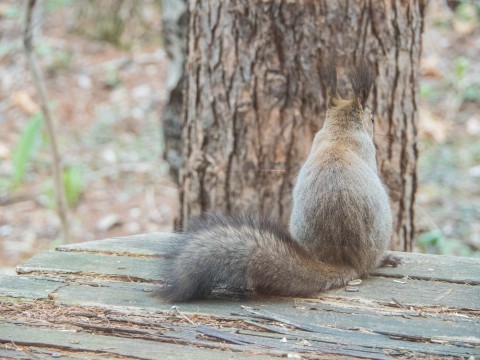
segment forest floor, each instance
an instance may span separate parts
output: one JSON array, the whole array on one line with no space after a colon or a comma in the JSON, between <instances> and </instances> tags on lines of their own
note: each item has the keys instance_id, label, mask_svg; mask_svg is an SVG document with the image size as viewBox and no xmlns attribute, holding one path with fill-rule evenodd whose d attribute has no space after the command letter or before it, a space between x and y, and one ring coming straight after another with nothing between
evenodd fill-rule
<instances>
[{"instance_id":1,"label":"forest floor","mask_svg":"<svg viewBox=\"0 0 480 360\"><path fill-rule=\"evenodd\" d=\"M433 253L472 256L480 256L480 61L480 3L476 1L467 1L451 2L438 1L429 3L424 29L421 68L419 107L419 160L418 164L419 184L417 195L416 226L418 234L417 247L422 251ZM458 5L455 9L448 7L446 3Z\"/></svg>"},{"instance_id":2,"label":"forest floor","mask_svg":"<svg viewBox=\"0 0 480 360\"><path fill-rule=\"evenodd\" d=\"M37 37L37 57L45 73L50 97L58 123L57 132L63 158L68 170L68 195L71 206L72 237L76 242L157 231L170 231L178 205L176 185L169 179L167 165L162 159L163 144L161 124L162 106L166 99L165 89L167 65L166 55L161 48L161 30L160 11L153 1L143 1L142 21L134 24L129 23L117 39L121 46L115 46L97 37L95 24L90 23L93 15L80 14L69 0L50 0L46 2L43 24ZM480 33L479 8L468 2L463 2L454 10L438 2L428 8L425 30L420 84L419 161L419 189L417 198L418 248L423 251L478 256L480 247L480 104ZM21 8L17 1L8 0L0 3L0 272L13 272L13 267L38 252L53 247L59 234L59 222L53 207L53 187L50 175L49 140L35 129L35 115L39 109L35 89L26 67L21 38ZM26 139L34 140L35 147L28 147Z\"/></svg>"}]
</instances>

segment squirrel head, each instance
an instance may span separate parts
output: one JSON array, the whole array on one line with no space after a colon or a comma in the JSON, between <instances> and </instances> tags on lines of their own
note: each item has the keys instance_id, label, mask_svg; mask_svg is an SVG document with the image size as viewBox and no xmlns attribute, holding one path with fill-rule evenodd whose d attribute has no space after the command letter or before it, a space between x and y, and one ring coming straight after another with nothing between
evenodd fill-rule
<instances>
[{"instance_id":1,"label":"squirrel head","mask_svg":"<svg viewBox=\"0 0 480 360\"><path fill-rule=\"evenodd\" d=\"M350 71L349 76L354 95L352 99L346 100L342 99L338 93L337 88L337 74L335 65L333 60L324 62L323 71L323 79L327 92L328 105L327 106L327 121L343 128L355 127L358 128L359 124L373 139L373 130L374 120L372 112L366 105L367 99L374 81L375 77L371 68L365 60L360 60L354 68Z\"/></svg>"}]
</instances>

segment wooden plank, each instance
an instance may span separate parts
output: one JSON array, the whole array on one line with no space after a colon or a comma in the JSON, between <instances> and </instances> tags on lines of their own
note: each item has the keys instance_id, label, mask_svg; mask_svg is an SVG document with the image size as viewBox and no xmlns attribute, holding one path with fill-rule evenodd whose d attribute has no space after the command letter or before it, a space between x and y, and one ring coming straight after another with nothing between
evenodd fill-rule
<instances>
[{"instance_id":1,"label":"wooden plank","mask_svg":"<svg viewBox=\"0 0 480 360\"><path fill-rule=\"evenodd\" d=\"M336 343L325 342L319 341L317 348L299 339L297 335L293 334L289 341L283 341L279 338L266 336L264 332L238 335L238 325L245 324L241 321L217 319L206 317L193 319L196 321L200 320L199 324L182 323L174 320L175 316L157 313L141 314L137 313L120 316L115 316L107 309L103 312L97 308L79 307L73 307L70 312L66 306L60 308L52 303L37 304L43 311L42 315L34 320L22 313L9 319L9 323L30 327L55 328L59 331L59 323L61 331L88 332L103 335L140 339L159 342L178 343L211 348L223 348L235 351L258 351L285 355L292 352L309 353L316 352L346 355L358 358L391 359L376 349L372 349L359 344L340 346ZM44 313L50 308L54 311L59 310L56 317L50 317ZM205 324L217 323L222 324L217 328ZM209 335L204 338L199 334ZM181 316L177 318L184 320ZM69 316L65 317L68 312Z\"/></svg>"},{"instance_id":2,"label":"wooden plank","mask_svg":"<svg viewBox=\"0 0 480 360\"><path fill-rule=\"evenodd\" d=\"M334 341L339 342L346 341L353 344L357 343L374 348L383 348L401 351L407 349L424 353L458 355L462 356L478 354L480 347L480 331L471 328L478 322L478 318L457 327L456 323L436 319L428 318L428 314L424 314L422 318L403 318L399 316L380 316L366 320L364 316L353 313L349 314L324 313L317 311L287 311L281 308L274 312L274 306L268 306L263 310L245 309L246 315L250 314L260 319L276 321L300 329L301 334L295 335L314 341ZM414 345L407 340L414 340ZM472 351L471 348L477 348L477 351ZM457 329L450 329L451 325Z\"/></svg>"},{"instance_id":3,"label":"wooden plank","mask_svg":"<svg viewBox=\"0 0 480 360\"><path fill-rule=\"evenodd\" d=\"M77 356L74 356L70 353L53 349L53 350L44 349L36 347L29 347L26 350L23 346L18 348L12 345L8 348L0 348L0 359L23 359L23 360L40 359L70 360L74 359L77 360L81 357ZM83 358L94 359L105 359L105 357L100 355L95 356L94 354L90 353L89 354L83 353ZM6 347L10 344L6 344L4 346Z\"/></svg>"},{"instance_id":4,"label":"wooden plank","mask_svg":"<svg viewBox=\"0 0 480 360\"><path fill-rule=\"evenodd\" d=\"M234 313L243 313L240 306L244 305L259 309L267 309L272 312L289 319L297 319L306 323L334 325L339 328L350 329L354 327L390 335L412 337L428 336L441 338L468 337L480 343L480 328L473 326L478 321L478 317L470 317L466 315L460 317L454 322L452 318L443 319L429 318L426 310L416 316L408 315L409 311L400 310L395 313L382 314L380 309L376 309L377 313L362 313L358 306L349 306L347 302L342 308L338 307L336 311L330 305L327 311L323 311L321 301L314 301L306 299L283 300L269 299L271 300L243 301L239 302L227 301L206 300L183 304L178 304L182 312L197 314L206 314L214 316L229 317ZM149 296L154 288L151 284L135 283L105 283L98 287L71 284L58 290L59 298L56 300L67 304L112 307L125 307L148 308L168 312L172 305L159 302L155 297Z\"/></svg>"},{"instance_id":5,"label":"wooden plank","mask_svg":"<svg viewBox=\"0 0 480 360\"><path fill-rule=\"evenodd\" d=\"M480 310L480 286L476 285L464 285L455 283L415 280L407 280L403 283L391 278L372 277L363 281L358 292L346 292L345 289L339 289L327 292L327 296L337 296L341 298L357 299L359 301L370 301L401 304L406 307L411 306L415 307L430 306L445 306L454 309L461 309Z\"/></svg>"},{"instance_id":6,"label":"wooden plank","mask_svg":"<svg viewBox=\"0 0 480 360\"><path fill-rule=\"evenodd\" d=\"M253 352L242 353L203 349L198 347L194 347L136 339L125 338L80 332L68 331L63 331L4 323L0 327L0 343L8 343L13 342L18 346L52 347L60 350L75 351L87 351L99 353L107 356L117 355L139 359L197 359L201 360L206 359L238 359L238 360L251 358ZM269 359L278 358L271 355L262 356L261 354L254 357L257 359ZM257 353L262 353L258 349Z\"/></svg>"},{"instance_id":7,"label":"wooden plank","mask_svg":"<svg viewBox=\"0 0 480 360\"><path fill-rule=\"evenodd\" d=\"M321 300L317 301L309 299L277 300L271 299L262 301L220 302L213 300L179 305L182 312L193 314L209 314L216 317L231 317L232 313L243 313L242 318L256 318L239 305L248 304L254 309L261 309L266 318L285 320L298 327L304 327L320 335L320 339L313 337L311 341L329 341L337 343L347 338L355 346L369 345L382 348L382 344L398 351L410 348L405 344L388 341L398 339L422 339L426 343L437 342L441 343L434 346L417 347L415 351L434 354L473 354L464 345L451 348L451 344L459 343L477 347L480 343L480 336L478 326L478 317L465 315L455 319L429 318L429 313L425 312L415 317L402 315L411 312L398 308L398 313L386 315L376 309L378 315L360 313L360 305L338 307L338 311L327 304L327 311L323 311ZM56 303L91 305L100 305L110 308L128 308L148 312L170 309L170 305L160 303L155 299L148 296L148 290L153 289L151 284L138 283L98 282L98 288L93 281L89 285L73 284L59 288ZM344 333L341 329L346 330L356 329L365 334L360 337ZM307 338L304 333L293 335L292 339L300 337ZM353 346L350 351L358 351ZM357 353L356 357L363 357ZM328 351L334 352L335 348Z\"/></svg>"},{"instance_id":8,"label":"wooden plank","mask_svg":"<svg viewBox=\"0 0 480 360\"><path fill-rule=\"evenodd\" d=\"M479 355L479 350L468 346L459 346L445 345L441 343L430 343L427 338L422 338L398 339L379 336L378 334L371 334L355 331L345 331L334 333L335 329L327 328L321 333L301 331L292 331L290 335L284 336L270 333L264 334L250 331L240 330L237 335L241 340L241 335L248 335L256 338L260 336L266 338L270 338L279 340L283 338L290 342L294 343L300 339L310 347L314 349L327 349L334 344L334 347L328 352L347 355L349 352L359 357L376 358L386 357L386 358L403 356L418 357L422 357L427 355L446 356L457 356L466 357Z\"/></svg>"},{"instance_id":9,"label":"wooden plank","mask_svg":"<svg viewBox=\"0 0 480 360\"><path fill-rule=\"evenodd\" d=\"M148 314L148 320L139 318L139 312L119 317L108 315L109 327L117 321L148 327L155 334L161 334L165 337L171 338L171 342L187 343L209 347L218 347L217 340L202 339L198 334L203 334L229 344L236 344L235 348L251 349L258 346L262 349L274 349L285 352L314 353L321 353L336 354L358 358L391 359L386 355L382 353L382 347L372 349L372 347L361 343L342 345L337 344L341 340L336 338L334 342L318 341L316 348L304 340L302 336L296 333L286 332L291 338L281 341L281 337L270 336L264 332L249 332L243 333L242 326L251 327L245 322L230 318L230 320L220 318L206 317L200 318L194 317L192 323L165 323L166 317L171 319L172 315L157 314ZM178 319L185 320L183 313ZM215 327L204 324L219 324ZM94 328L97 333L102 330ZM76 326L83 327L78 322ZM152 341L158 340L152 337ZM193 323L200 320L197 324Z\"/></svg>"},{"instance_id":10,"label":"wooden plank","mask_svg":"<svg viewBox=\"0 0 480 360\"><path fill-rule=\"evenodd\" d=\"M158 286L149 283L129 282L131 283L119 282L102 281L92 282L88 285L73 283L69 285L58 290L59 298L56 300L66 304L83 305L96 305L106 307L126 307L149 308L168 310L173 306L167 303L160 307L161 302L153 295Z\"/></svg>"},{"instance_id":11,"label":"wooden plank","mask_svg":"<svg viewBox=\"0 0 480 360\"><path fill-rule=\"evenodd\" d=\"M391 303L393 299L406 306L449 306L456 309L463 309L480 310L480 286L476 285L467 286L455 283L415 280L406 280L404 282L394 278L386 278L377 276L364 280L358 292L346 292L344 288L324 293L320 295ZM58 273L66 273L105 276L118 276L128 280L153 281L160 281L163 269L168 260L151 258L139 258L124 256L109 256L101 254L93 254L61 252L46 252L31 259L23 266L18 267L19 273L40 272L53 274Z\"/></svg>"},{"instance_id":12,"label":"wooden plank","mask_svg":"<svg viewBox=\"0 0 480 360\"><path fill-rule=\"evenodd\" d=\"M288 337L275 334L268 334L250 331L237 331L232 335L230 329L213 329L209 327L201 326L196 326L197 331L212 337L232 341L249 346L253 344L271 348L282 349L287 352L305 354L313 353L316 354L332 354L356 358L385 360L393 358L384 353L384 347L371 347L368 345L351 342L345 343L340 343L338 338L332 341L325 341L323 338L316 343L309 341L311 339L307 337L299 337L297 333L293 333ZM352 334L345 334L349 336Z\"/></svg>"},{"instance_id":13,"label":"wooden plank","mask_svg":"<svg viewBox=\"0 0 480 360\"><path fill-rule=\"evenodd\" d=\"M13 276L0 276L0 296L18 298L23 298L36 299L47 298L49 293L55 292L62 286L64 286L64 281L53 279L46 279L35 277Z\"/></svg>"},{"instance_id":14,"label":"wooden plank","mask_svg":"<svg viewBox=\"0 0 480 360\"><path fill-rule=\"evenodd\" d=\"M251 316L240 308L242 304L257 309L265 309L277 316L307 324L323 324L345 329L359 328L392 336L417 337L428 335L433 340L461 338L470 338L480 344L480 328L474 325L479 323L478 316L465 314L455 318L442 316L434 313L437 318L430 318L428 310L420 309L421 313L416 313L405 309L387 310L391 307L375 307L371 304L360 305L356 303L349 303L350 299L337 300L338 306L324 305L325 300L301 299L285 300L271 299L251 301L227 301L207 300L178 305L182 312L223 317L231 317L232 313ZM144 283L96 282L66 284L50 280L17 276L14 281L8 277L0 277L0 294L6 296L20 296L34 298L47 298L48 292L58 292L57 303L121 308L121 307L167 311L171 309L171 305L162 303L152 295L155 285Z\"/></svg>"},{"instance_id":15,"label":"wooden plank","mask_svg":"<svg viewBox=\"0 0 480 360\"><path fill-rule=\"evenodd\" d=\"M115 276L133 280L148 281L161 281L159 259L124 256L110 256L102 254L96 254L69 252L49 251L40 254L30 259L23 265L17 267L18 274L25 274L34 272L66 274L100 275L107 276Z\"/></svg>"},{"instance_id":16,"label":"wooden plank","mask_svg":"<svg viewBox=\"0 0 480 360\"><path fill-rule=\"evenodd\" d=\"M96 333L101 335L106 332L114 336L141 339L160 342L179 343L213 348L221 346L217 341L208 339L202 340L195 336L195 331L239 346L225 346L234 350L252 350L256 347L261 350L268 351L273 350L282 353L322 353L343 355L358 358L381 359L389 359L391 355L399 356L407 354L418 354L464 356L469 356L477 353L471 348L448 343L447 338L433 342L426 336L416 338L416 342L412 343L397 336L391 338L382 334L360 331L344 330L311 323L303 324L295 318L289 325L295 324L296 328L283 327L283 335L239 329L231 326L228 322L224 322L219 329L199 324L194 326L187 323L166 323L164 315L152 313L146 314L139 318L139 314L123 316L118 324L118 317L107 316L109 322L96 321L86 320L79 322L74 318L70 323L68 319L62 318L62 332L70 333L69 329L73 329ZM269 312L254 312L267 319L280 317ZM131 323L137 326L127 328L121 325ZM206 318L207 323L215 323L214 318ZM20 325L21 320L14 319L16 327ZM41 326L51 328L48 323L44 321ZM308 327L308 331L298 330L298 327ZM20 337L14 341L22 343L24 338ZM406 339L413 339L410 335ZM84 308L86 313L89 308Z\"/></svg>"},{"instance_id":17,"label":"wooden plank","mask_svg":"<svg viewBox=\"0 0 480 360\"><path fill-rule=\"evenodd\" d=\"M452 317L448 312L442 313L435 310L412 311L408 309L393 309L385 306L381 307L373 307L368 304L356 304L348 302L339 302L338 306L327 304L321 301L316 302L308 300L295 302L295 311L290 311L284 307L278 306L265 306L261 308L280 316L284 316L288 319L316 324L334 324L335 328L344 329L358 328L391 336L420 338L426 336L432 339L437 338L457 340L456 337L471 338L475 342L480 342L480 330L473 326L479 321L479 317L472 314L457 314Z\"/></svg>"},{"instance_id":18,"label":"wooden plank","mask_svg":"<svg viewBox=\"0 0 480 360\"><path fill-rule=\"evenodd\" d=\"M0 359L28 359L28 357L27 353L19 348L17 349L13 347L13 345L12 344L13 349L7 349L0 347Z\"/></svg>"},{"instance_id":19,"label":"wooden plank","mask_svg":"<svg viewBox=\"0 0 480 360\"><path fill-rule=\"evenodd\" d=\"M406 307L440 307L444 306L453 309L466 309L480 311L480 286L464 286L459 284L427 282L418 280L410 280L403 284L393 282L393 279L377 278L371 278L363 282L363 283L358 293L347 292L343 289L334 290L320 294L319 297L326 299L332 298L345 299L367 303L370 302L397 306L392 299ZM117 285L109 286L112 291L130 291L129 288L136 288L143 292L153 292L158 286L147 284L122 283ZM197 301L187 304L180 304L183 306L191 304L196 307L199 304L209 304L209 301ZM74 290L71 286L61 290L73 292L68 297L77 298L77 294L73 294ZM160 300L155 299L156 303L165 308L170 308L170 304L161 305ZM212 301L219 306L224 303L229 304L229 301ZM145 295L137 294L137 301ZM300 298L295 301L302 301Z\"/></svg>"},{"instance_id":20,"label":"wooden plank","mask_svg":"<svg viewBox=\"0 0 480 360\"><path fill-rule=\"evenodd\" d=\"M128 344L129 349L97 349L94 340L85 340L90 347L83 350L77 340L72 348L60 343L28 343L30 335L47 330L52 331L53 341L68 332L61 332L53 322L32 321L15 313L16 305L9 310L9 326L14 326L19 344L29 350L34 349L41 357L53 350L66 359L77 351L87 351L94 356L138 356L136 349L143 349L143 342L157 345L139 358L159 358L158 347L171 346L183 346L184 350L175 351L179 358L198 358L199 346L210 349L199 358L224 358L227 353L217 349L227 349L242 357L248 349L272 357L298 353L311 356L388 359L401 356L457 356L468 357L480 355L480 260L415 254L398 254L405 259L402 267L379 269L377 275L363 281L356 292L346 292L344 288L319 294L318 298L303 299L261 298L234 300L223 290L217 290L213 293L224 300L212 299L178 304L180 322L169 323L173 315L166 315L173 307L152 296L165 266L169 260L160 258L175 239L173 234L147 234L142 236L70 245L34 258L17 270L30 276L0 276L0 303L11 298L46 299L49 293L56 292L59 296L53 301L39 303L45 306L98 306L123 312L126 320L118 322L112 318L106 326L98 322L67 318L63 324L78 334L103 337ZM0 326L0 336L7 322L3 322ZM187 318L200 319L187 324ZM24 358L22 354L14 352L16 358ZM206 314L205 320L195 314ZM173 345L173 341L184 345Z\"/></svg>"},{"instance_id":21,"label":"wooden plank","mask_svg":"<svg viewBox=\"0 0 480 360\"><path fill-rule=\"evenodd\" d=\"M407 276L413 279L428 280L434 280L461 283L475 284L476 285L480 284L480 259L476 258L459 257L455 256L446 256L412 253L390 252L393 254L402 258L403 263L399 266L395 268L387 267L379 269L375 272L375 275L394 277L402 277Z\"/></svg>"},{"instance_id":22,"label":"wooden plank","mask_svg":"<svg viewBox=\"0 0 480 360\"><path fill-rule=\"evenodd\" d=\"M297 320L288 323L297 327L285 326L281 335L242 329L238 327L239 322L222 321L219 328L203 325L202 321L209 324L219 321L212 318L200 319L200 323L194 324L165 321L172 316L155 313L137 313L126 315L121 317L109 315L108 310L99 316L95 316L97 310L89 311L87 306L74 311L81 311L77 317L72 314L70 318L61 317L62 331L67 332L71 330L101 334L107 334L111 336L141 339L162 342L187 344L195 346L205 346L211 348L219 347L218 341L199 338L195 333L201 333L217 339L228 344L236 344L241 346L227 346L233 350L239 350L243 351L257 347L261 349L271 349L284 352L294 352L305 353L318 352L352 356L359 358L389 359L391 355L398 356L413 352L421 354L465 356L472 354L471 348L448 342L447 339L436 340L433 344L430 338L423 336L417 339L413 344L398 336L391 338L382 334L361 331L343 330L321 325L310 323L306 325ZM32 324L29 317L23 323L21 316L12 319L15 325L36 326L51 328L57 326L55 321L49 324L47 319ZM261 315L263 320L274 318L278 324L278 316L266 311L260 312L254 311L256 315ZM83 313L91 314L90 318L82 320ZM308 331L299 330L299 327L306 327ZM127 327L123 324L131 324L135 326ZM109 322L105 323L105 315ZM279 325L271 325L272 329ZM413 339L410 335L406 339ZM197 317L192 320L198 321Z\"/></svg>"},{"instance_id":23,"label":"wooden plank","mask_svg":"<svg viewBox=\"0 0 480 360\"><path fill-rule=\"evenodd\" d=\"M145 234L126 237L120 237L94 241L64 245L58 247L55 249L59 251L76 252L86 252L112 254L118 254L138 256L150 256L163 257L165 254L165 250L171 247L171 244L177 240L177 235L173 233L151 233L149 234Z\"/></svg>"},{"instance_id":24,"label":"wooden plank","mask_svg":"<svg viewBox=\"0 0 480 360\"><path fill-rule=\"evenodd\" d=\"M427 254L396 252L389 252L403 259L403 264L396 268L383 268L376 271L376 275L392 277L402 277L407 276L414 279L429 279L461 283L480 284L480 259L460 257L431 255ZM154 256L163 257L166 251L177 238L177 234L167 233L151 233L127 237L123 237L66 245L61 246L56 249L63 251L82 251L96 253L107 253L122 254L136 256Z\"/></svg>"}]
</instances>

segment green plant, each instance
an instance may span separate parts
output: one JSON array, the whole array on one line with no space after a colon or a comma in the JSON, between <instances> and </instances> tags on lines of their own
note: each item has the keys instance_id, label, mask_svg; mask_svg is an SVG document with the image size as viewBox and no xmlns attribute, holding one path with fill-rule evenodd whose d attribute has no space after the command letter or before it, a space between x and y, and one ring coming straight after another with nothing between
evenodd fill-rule
<instances>
[{"instance_id":1,"label":"green plant","mask_svg":"<svg viewBox=\"0 0 480 360\"><path fill-rule=\"evenodd\" d=\"M467 101L478 101L476 100L480 99L480 88L478 85L474 84L470 85L468 85L464 90L462 94L463 98Z\"/></svg>"},{"instance_id":2,"label":"green plant","mask_svg":"<svg viewBox=\"0 0 480 360\"><path fill-rule=\"evenodd\" d=\"M480 92L479 87L476 80L474 76L471 76L472 70L472 65L470 60L462 56L455 60L453 67L452 76L449 81L450 81L450 85L455 91L458 101L459 106L465 101L477 101L480 96Z\"/></svg>"},{"instance_id":3,"label":"green plant","mask_svg":"<svg viewBox=\"0 0 480 360\"><path fill-rule=\"evenodd\" d=\"M157 1L117 0L83 0L75 2L74 29L82 35L101 41L107 42L121 49L126 50L132 49L140 38L144 42L146 38L158 44L158 39L163 38L158 36L159 32L155 27L157 20L151 14L158 14L161 2Z\"/></svg>"},{"instance_id":4,"label":"green plant","mask_svg":"<svg viewBox=\"0 0 480 360\"><path fill-rule=\"evenodd\" d=\"M423 83L420 86L420 96L427 98L428 98L432 95L433 89L432 85L431 84Z\"/></svg>"},{"instance_id":5,"label":"green plant","mask_svg":"<svg viewBox=\"0 0 480 360\"><path fill-rule=\"evenodd\" d=\"M68 50L55 48L47 43L40 43L36 48L36 53L41 57L46 60L47 64L47 72L51 75L53 75L60 70L68 69L71 65L73 60L73 54Z\"/></svg>"},{"instance_id":6,"label":"green plant","mask_svg":"<svg viewBox=\"0 0 480 360\"><path fill-rule=\"evenodd\" d=\"M120 76L116 68L112 66L110 66L106 68L104 77L104 81L105 85L109 88L114 88L120 84L121 82Z\"/></svg>"},{"instance_id":7,"label":"green plant","mask_svg":"<svg viewBox=\"0 0 480 360\"><path fill-rule=\"evenodd\" d=\"M78 167L69 167L64 169L63 176L63 183L65 190L66 197L67 203L69 207L73 207L77 205L79 201L81 193L83 189L83 180L82 173Z\"/></svg>"},{"instance_id":8,"label":"green plant","mask_svg":"<svg viewBox=\"0 0 480 360\"><path fill-rule=\"evenodd\" d=\"M66 166L63 171L62 176L62 181L65 192L66 200L68 208L73 208L79 203L81 194L84 188L84 179L82 175L82 171L80 167L72 166ZM49 180L49 181L45 183L43 188L43 192L46 196L46 207L53 209L56 207L54 187L53 182Z\"/></svg>"},{"instance_id":9,"label":"green plant","mask_svg":"<svg viewBox=\"0 0 480 360\"><path fill-rule=\"evenodd\" d=\"M27 165L33 153L40 143L44 119L43 114L39 112L30 118L25 128L22 132L18 141L13 151L13 172L11 182L11 187L17 187L23 182Z\"/></svg>"},{"instance_id":10,"label":"green plant","mask_svg":"<svg viewBox=\"0 0 480 360\"><path fill-rule=\"evenodd\" d=\"M421 234L417 239L416 245L420 248L421 252L434 254L445 255L470 256L479 256L480 253L474 251L467 245L456 239L447 239L443 233L440 229L436 229L429 232Z\"/></svg>"},{"instance_id":11,"label":"green plant","mask_svg":"<svg viewBox=\"0 0 480 360\"><path fill-rule=\"evenodd\" d=\"M454 72L458 79L463 79L465 75L466 73L467 75L470 65L470 63L468 59L464 57L460 57L456 59L454 67Z\"/></svg>"},{"instance_id":12,"label":"green plant","mask_svg":"<svg viewBox=\"0 0 480 360\"><path fill-rule=\"evenodd\" d=\"M0 60L7 55L14 49L14 45L11 43L6 43L4 44L0 44Z\"/></svg>"},{"instance_id":13,"label":"green plant","mask_svg":"<svg viewBox=\"0 0 480 360\"><path fill-rule=\"evenodd\" d=\"M72 64L73 56L71 52L64 50L55 50L51 59L50 58L50 63L47 70L50 74L54 74L60 70L68 69L71 65Z\"/></svg>"},{"instance_id":14,"label":"green plant","mask_svg":"<svg viewBox=\"0 0 480 360\"><path fill-rule=\"evenodd\" d=\"M480 9L478 1L461 1L459 5L457 6L456 11L456 12L461 20L465 22L469 22L474 21L477 17Z\"/></svg>"},{"instance_id":15,"label":"green plant","mask_svg":"<svg viewBox=\"0 0 480 360\"><path fill-rule=\"evenodd\" d=\"M9 7L6 10L3 14L6 18L15 19L20 18L21 12L21 6L13 6L13 5Z\"/></svg>"},{"instance_id":16,"label":"green plant","mask_svg":"<svg viewBox=\"0 0 480 360\"><path fill-rule=\"evenodd\" d=\"M48 0L46 4L45 3L45 8L47 12L53 12L61 9L64 7L69 5L73 3L73 0Z\"/></svg>"}]
</instances>

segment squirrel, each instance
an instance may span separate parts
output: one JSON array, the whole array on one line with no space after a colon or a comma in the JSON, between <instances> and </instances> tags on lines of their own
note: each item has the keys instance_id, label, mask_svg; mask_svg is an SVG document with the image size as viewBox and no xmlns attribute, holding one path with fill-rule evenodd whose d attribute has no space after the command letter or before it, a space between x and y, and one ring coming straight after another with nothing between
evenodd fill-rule
<instances>
[{"instance_id":1,"label":"squirrel","mask_svg":"<svg viewBox=\"0 0 480 360\"><path fill-rule=\"evenodd\" d=\"M399 258L385 254L390 241L392 229L392 218L387 191L378 174L373 139L373 115L365 105L375 77L366 61L359 61L349 76L354 95L352 99L344 100L338 95L336 67L332 61L324 63L323 81L327 91L328 103L324 126L315 136L311 150L299 173L293 191L293 203L289 231L281 225L260 216L241 215L230 217L219 215L211 215L192 221L183 232L178 233L179 238L167 256L171 259L165 274L166 283L158 292L159 296L169 302L180 302L203 297L209 294L215 286L221 285L233 288L252 289L258 294L284 296L312 296L322 291L343 286L353 279L367 276L379 267L387 265L395 266L401 262Z\"/></svg>"}]
</instances>

